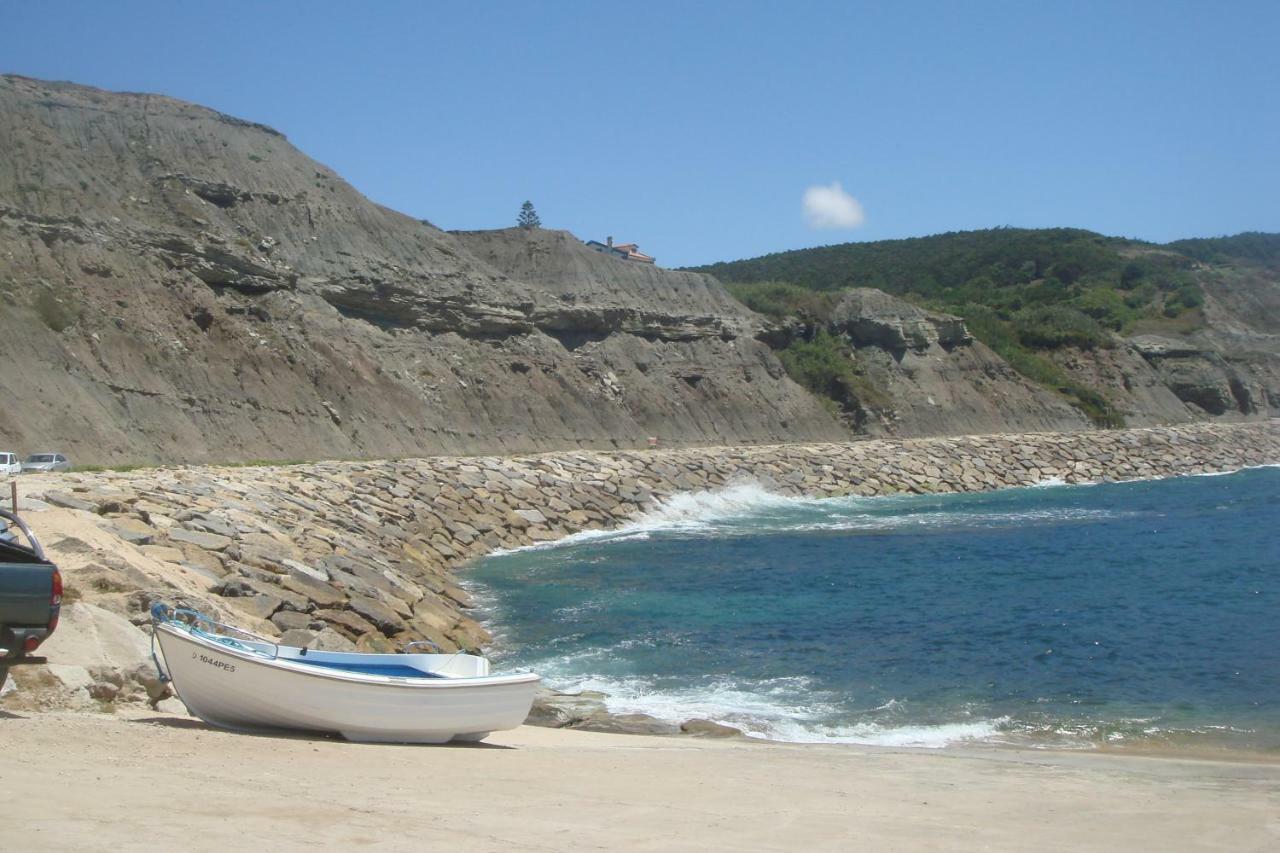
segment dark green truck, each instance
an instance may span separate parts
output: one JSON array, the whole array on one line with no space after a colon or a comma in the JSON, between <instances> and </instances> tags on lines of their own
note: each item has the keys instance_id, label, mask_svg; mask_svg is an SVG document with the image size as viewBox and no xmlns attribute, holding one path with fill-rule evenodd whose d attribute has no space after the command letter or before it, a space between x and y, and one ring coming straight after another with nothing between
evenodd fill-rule
<instances>
[{"instance_id":1,"label":"dark green truck","mask_svg":"<svg viewBox=\"0 0 1280 853\"><path fill-rule=\"evenodd\" d=\"M35 650L55 629L58 623L62 593L62 578L56 566L48 560L35 536L15 514L0 509L0 666Z\"/></svg>"}]
</instances>

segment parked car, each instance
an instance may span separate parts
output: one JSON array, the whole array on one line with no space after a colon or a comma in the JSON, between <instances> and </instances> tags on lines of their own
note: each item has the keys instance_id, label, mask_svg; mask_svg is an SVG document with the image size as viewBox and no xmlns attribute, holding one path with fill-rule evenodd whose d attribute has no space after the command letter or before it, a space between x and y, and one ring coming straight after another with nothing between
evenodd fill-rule
<instances>
[{"instance_id":1,"label":"parked car","mask_svg":"<svg viewBox=\"0 0 1280 853\"><path fill-rule=\"evenodd\" d=\"M22 469L21 461L17 454L12 452L0 452L0 476L16 474L20 473Z\"/></svg>"},{"instance_id":2,"label":"parked car","mask_svg":"<svg viewBox=\"0 0 1280 853\"><path fill-rule=\"evenodd\" d=\"M71 464L65 455L58 453L39 453L29 455L21 466L22 472L64 472L70 470Z\"/></svg>"}]
</instances>

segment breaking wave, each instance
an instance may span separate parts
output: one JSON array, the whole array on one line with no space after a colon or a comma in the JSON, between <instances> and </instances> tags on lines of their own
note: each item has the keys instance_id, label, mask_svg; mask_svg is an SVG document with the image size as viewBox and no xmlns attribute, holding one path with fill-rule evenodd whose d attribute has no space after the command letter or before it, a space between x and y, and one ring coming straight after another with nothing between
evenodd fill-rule
<instances>
[{"instance_id":1,"label":"breaking wave","mask_svg":"<svg viewBox=\"0 0 1280 853\"><path fill-rule=\"evenodd\" d=\"M1003 727L1009 723L1008 718L982 719L927 725L881 721L836 722L837 718L849 716L833 701L822 698L822 692L807 677L779 678L743 685L724 679L695 687L675 688L657 686L652 679L635 677L623 678L589 675L562 681L570 692L593 691L606 694L605 707L614 714L644 714L675 725L693 719L704 719L739 729L748 737L794 743L852 744L889 747L942 748L956 744L999 741ZM864 717L882 712L891 717L899 704L892 701L863 712Z\"/></svg>"},{"instance_id":2,"label":"breaking wave","mask_svg":"<svg viewBox=\"0 0 1280 853\"><path fill-rule=\"evenodd\" d=\"M856 496L824 498L795 497L775 493L754 482L732 484L721 489L679 493L660 501L654 508L615 529L581 531L556 540L493 552L495 556L569 547L590 543L643 540L657 534L680 536L735 536L787 532L851 531L888 531L908 529L990 528L1017 524L1088 521L1118 516L1115 511L1067 507L1022 508L1009 500L1009 492L1054 488L1075 489L1082 486L1051 479L1034 486L983 493L926 495Z\"/></svg>"},{"instance_id":3,"label":"breaking wave","mask_svg":"<svg viewBox=\"0 0 1280 853\"><path fill-rule=\"evenodd\" d=\"M735 483L719 490L675 495L615 531L593 531L480 562L467 581L494 630L497 665L534 669L558 690L599 690L613 713L643 713L674 724L699 717L738 728L751 736L781 741L934 748L963 743L1084 748L1121 744L1226 744L1280 750L1274 669L1277 548L1277 470L1085 486L1059 483L979 493L814 499L782 496L754 483Z\"/></svg>"}]
</instances>

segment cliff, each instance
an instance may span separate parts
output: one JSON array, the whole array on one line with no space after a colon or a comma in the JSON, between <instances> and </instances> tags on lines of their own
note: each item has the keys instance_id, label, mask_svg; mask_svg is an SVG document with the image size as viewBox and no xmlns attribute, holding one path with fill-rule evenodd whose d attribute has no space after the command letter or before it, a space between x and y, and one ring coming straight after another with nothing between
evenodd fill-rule
<instances>
[{"instance_id":1,"label":"cliff","mask_svg":"<svg viewBox=\"0 0 1280 853\"><path fill-rule=\"evenodd\" d=\"M850 357L875 393L869 400L856 390L839 401L861 431L876 435L918 436L1035 431L1072 431L1090 428L1088 419L1057 395L1025 379L983 343L973 338L960 317L926 310L875 289L857 288L844 292L826 320L826 329L848 345Z\"/></svg>"},{"instance_id":2,"label":"cliff","mask_svg":"<svg viewBox=\"0 0 1280 853\"><path fill-rule=\"evenodd\" d=\"M1246 420L1280 416L1280 267L1221 255L1212 265L1197 261L1190 269L1204 301L1193 317L1156 323L1142 322L1118 337L1113 346L1084 352L1068 348L1054 354L1055 359L1072 376L1101 390L1123 413L1129 426L1146 426L1206 419Z\"/></svg>"},{"instance_id":3,"label":"cliff","mask_svg":"<svg viewBox=\"0 0 1280 853\"><path fill-rule=\"evenodd\" d=\"M1280 395L1280 285L1263 267L1209 261L1074 231L1024 232L1016 229L786 253L754 273L751 261L714 267L725 274L794 274L824 294L822 316L765 319L703 272L667 270L596 253L568 232L540 229L450 233L374 204L270 128L169 98L0 76L0 333L0 393L19 404L0 407L0 444L22 452L57 448L83 463L369 458L640 446L652 435L666 446L778 443L883 436L1087 429L1093 423L1157 424L1209 418L1258 418L1275 411ZM1061 346L1035 357L1015 336L1046 331L1011 306L1083 286L1062 283L1072 275L1124 285L1123 298L1162 318L1102 346ZM837 339L843 365L835 376L801 376L794 345L811 341L819 328ZM877 289L846 286L861 281L965 303L986 298L1011 320L935 311ZM1076 296L1085 309L1121 310L1086 288ZM1210 241L1218 254L1233 251L1228 241Z\"/></svg>"},{"instance_id":4,"label":"cliff","mask_svg":"<svg viewBox=\"0 0 1280 853\"><path fill-rule=\"evenodd\" d=\"M3 76L0 84L0 369L0 394L23 403L0 408L0 437L22 452L55 446L83 463L401 456L451 452L509 452L556 448L637 446L653 435L668 445L838 439L848 434L752 336L760 321L706 276L660 270L597 256L564 232L504 231L483 235L452 235L372 203L334 173L296 150L275 130L169 98Z\"/></svg>"},{"instance_id":5,"label":"cliff","mask_svg":"<svg viewBox=\"0 0 1280 853\"><path fill-rule=\"evenodd\" d=\"M1280 235L1256 233L1159 245L1078 230L1003 228L799 250L699 268L722 278L743 301L811 338L818 327L842 338L856 367L879 387L878 409L882 428L905 435L946 430L955 420L974 427L984 422L964 411L965 404L994 405L1005 418L1043 417L1060 406L1045 402L1045 394L1078 410L1067 421L1085 416L1096 424L1142 426L1212 419L1235 420L1261 419L1280 413ZM937 400L928 386L916 388L916 358L885 360L883 353L936 354L935 342L952 355L947 386L965 385L952 406L936 412L920 408L920 392ZM968 347L970 337L986 343L1006 368L1010 366L1038 388L1037 401L1003 402L983 384L1004 369ZM766 336L784 355L796 340L794 333Z\"/></svg>"}]
</instances>

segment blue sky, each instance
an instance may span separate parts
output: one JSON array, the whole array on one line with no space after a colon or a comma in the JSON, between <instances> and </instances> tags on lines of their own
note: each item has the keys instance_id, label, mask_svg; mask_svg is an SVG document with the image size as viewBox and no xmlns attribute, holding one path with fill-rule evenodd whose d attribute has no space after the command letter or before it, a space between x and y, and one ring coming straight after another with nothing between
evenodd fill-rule
<instances>
[{"instance_id":1,"label":"blue sky","mask_svg":"<svg viewBox=\"0 0 1280 853\"><path fill-rule=\"evenodd\" d=\"M161 92L274 126L378 202L450 229L506 227L526 198L534 201L545 226L637 242L665 267L725 260L808 246L997 226L1074 226L1158 241L1280 227L1280 2L736 3L290 3L44 2L0 5L0 70L121 90Z\"/></svg>"}]
</instances>

